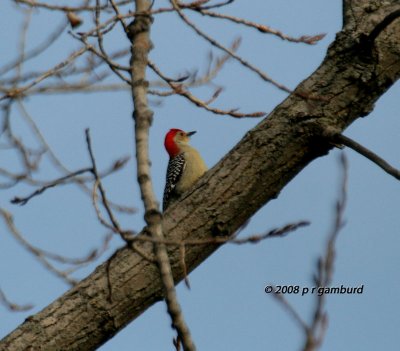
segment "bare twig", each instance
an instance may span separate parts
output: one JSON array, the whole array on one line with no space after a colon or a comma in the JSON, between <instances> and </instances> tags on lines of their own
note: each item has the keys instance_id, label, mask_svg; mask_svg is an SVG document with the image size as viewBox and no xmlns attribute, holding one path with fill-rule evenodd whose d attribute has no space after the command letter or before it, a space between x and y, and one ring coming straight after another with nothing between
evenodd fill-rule
<instances>
[{"instance_id":1,"label":"bare twig","mask_svg":"<svg viewBox=\"0 0 400 351\"><path fill-rule=\"evenodd\" d=\"M34 0L13 0L17 3L18 3L30 6L34 8L41 8L49 10L55 10L65 12L75 12L90 11L94 11L96 8L96 6L85 5L79 6L70 6L54 5L49 3L41 2ZM130 3L130 0L123 0L118 2L118 5L122 5ZM107 4L100 7L101 10L105 10L109 9L109 5Z\"/></svg>"},{"instance_id":2,"label":"bare twig","mask_svg":"<svg viewBox=\"0 0 400 351\"><path fill-rule=\"evenodd\" d=\"M20 108L22 117L24 117L26 121L31 129L33 133L41 144L53 165L57 168L63 173L67 175L72 173L61 161L56 155L46 140L44 136L35 122L33 118L28 112L20 98L17 101ZM129 160L128 156L115 161L108 169L99 174L99 178L103 178L122 168ZM83 183L87 181L92 180L92 178L77 177L71 178L79 188L87 194L91 194L91 190ZM136 212L135 208L124 206L111 202L108 203L114 209L120 212L129 213L131 214ZM43 183L26 177L23 179L29 180L33 184ZM44 185L46 185L50 182L44 182ZM18 179L22 178L18 175Z\"/></svg>"},{"instance_id":3,"label":"bare twig","mask_svg":"<svg viewBox=\"0 0 400 351\"><path fill-rule=\"evenodd\" d=\"M134 234L136 234L131 231L122 230L110 207L109 202L106 196L105 190L102 184L101 179L98 173L94 155L91 144L91 141L89 129L86 129L85 133L88 150L92 164L91 171L95 179L92 195L93 204L98 218L101 224L115 233L119 234L123 241L124 240L128 247L150 262L154 262L154 259L150 257L135 245ZM112 224L113 225L109 225L106 221L101 215L101 213L97 205L97 190L99 188L102 199L102 203ZM111 291L110 294L111 297Z\"/></svg>"},{"instance_id":4,"label":"bare twig","mask_svg":"<svg viewBox=\"0 0 400 351\"><path fill-rule=\"evenodd\" d=\"M97 189L101 183L99 178L97 178L93 185L92 198L92 202L98 219L100 223L108 229L115 233L119 234L122 239L126 244L130 248L137 253L143 258L152 263L156 263L153 257L151 257L142 250L135 243L139 241L137 236L135 237L136 232L121 229L113 224L109 224L103 217L99 208L97 204ZM110 212L112 213L108 205L108 201L107 198L105 202L108 207ZM103 206L104 204L104 197L103 199ZM114 221L117 223L115 218Z\"/></svg>"},{"instance_id":5,"label":"bare twig","mask_svg":"<svg viewBox=\"0 0 400 351\"><path fill-rule=\"evenodd\" d=\"M144 13L150 9L151 4L146 0L135 0L136 8L136 12L142 15L136 17L134 21L129 27L128 35L131 41L132 56L131 61L132 96L134 105L135 135L137 167L137 175L143 202L145 209L145 219L150 233L153 238L160 239L164 238L161 223L162 218L152 186L150 174L149 150L148 145L149 130L151 123L153 112L148 108L147 93L146 69L148 60L148 53L151 47L149 32L152 20L149 15L144 15ZM196 349L190 334L189 329L184 319L180 306L178 302L168 254L164 244L155 244L155 252L165 293L165 298L168 312L172 320L172 325L176 329L185 351L192 351Z\"/></svg>"},{"instance_id":6,"label":"bare twig","mask_svg":"<svg viewBox=\"0 0 400 351\"><path fill-rule=\"evenodd\" d=\"M3 218L9 231L20 244L43 264L48 270L64 280L66 282L71 285L75 285L78 281L70 277L70 274L77 269L82 267L95 260L104 253L111 238L108 234L104 240L102 247L100 249L92 250L85 258L73 259L43 250L31 244L24 238L15 225L12 215L7 211L1 208L0 209L0 214ZM64 264L70 264L75 266L73 269L61 270L55 267L49 260L52 260Z\"/></svg>"},{"instance_id":7,"label":"bare twig","mask_svg":"<svg viewBox=\"0 0 400 351\"><path fill-rule=\"evenodd\" d=\"M186 263L185 259L186 251L185 245L183 242L179 247L180 259L180 263L183 271L184 281L187 288L190 289L190 282L188 276Z\"/></svg>"},{"instance_id":8,"label":"bare twig","mask_svg":"<svg viewBox=\"0 0 400 351\"><path fill-rule=\"evenodd\" d=\"M92 52L95 55L99 57L99 59L95 60L95 57L89 57L87 61L80 67L70 65L63 70L57 73L56 78L60 78L64 79L68 77L73 77L78 75L82 75L93 76L98 79L96 81L100 81L108 76L110 72L96 73L95 69L100 67L107 63L103 60L101 52L99 56ZM14 76L3 78L0 83L4 84L2 91L6 92L5 86L15 84L16 82L20 83L39 77L47 71L30 71L32 72L27 72L18 77ZM109 55L109 59L112 60L116 59L123 58L128 54L128 50L119 50ZM129 69L122 66L116 66L121 70L127 70ZM67 84L67 82L63 81L56 82L61 85L63 84ZM82 40L80 36L72 35L75 37L80 40ZM83 81L79 81L80 86L82 85ZM111 62L115 65L115 60ZM85 81L90 81L87 77ZM29 93L26 91L25 95ZM78 83L70 83L73 84L78 84ZM95 81L93 78L92 81Z\"/></svg>"},{"instance_id":9,"label":"bare twig","mask_svg":"<svg viewBox=\"0 0 400 351\"><path fill-rule=\"evenodd\" d=\"M328 287L332 281L335 258L335 242L340 232L344 225L344 214L347 198L348 166L347 160L343 152L340 157L341 168L343 173L339 196L335 208L335 216L333 225L330 234L329 234L324 256L320 257L317 267L317 273L315 279L315 283L320 287ZM316 297L316 304L313 315L313 319L308 331L306 341L302 351L313 351L319 348L322 344L327 326L327 315L325 311L325 303L326 299L325 294Z\"/></svg>"},{"instance_id":10,"label":"bare twig","mask_svg":"<svg viewBox=\"0 0 400 351\"><path fill-rule=\"evenodd\" d=\"M23 93L39 83L47 78L52 76L75 60L78 57L87 51L87 47L85 47L78 50L73 53L66 59L38 77L30 83L25 86L13 89L9 91L4 95L0 97L0 101L7 99L12 98L23 95Z\"/></svg>"},{"instance_id":11,"label":"bare twig","mask_svg":"<svg viewBox=\"0 0 400 351\"><path fill-rule=\"evenodd\" d=\"M37 46L33 49L29 51L25 52L23 59L25 63L32 58L36 57L42 53L52 45L61 35L64 31L68 24L64 21L53 31L52 31L48 38L42 43ZM20 56L0 68L0 76L14 68L20 64Z\"/></svg>"},{"instance_id":12,"label":"bare twig","mask_svg":"<svg viewBox=\"0 0 400 351\"><path fill-rule=\"evenodd\" d=\"M178 241L169 239L161 238L156 238L147 236L135 237L134 240L139 241L150 242L163 244L169 246L175 246L179 247L182 245L187 246L210 245L219 245L227 243L239 245L248 244L255 244L267 239L278 237L282 237L302 227L307 226L311 223L307 221L298 221L300 222L291 223L284 226L280 228L276 228L259 235L252 235L245 238L238 239L234 237L215 237L207 239L203 239L181 240Z\"/></svg>"},{"instance_id":13,"label":"bare twig","mask_svg":"<svg viewBox=\"0 0 400 351\"><path fill-rule=\"evenodd\" d=\"M228 115L237 118L254 117L258 118L259 117L265 116L266 112L242 113L236 112L237 109L223 110L211 107L204 101L192 95L189 91L185 89L184 85L174 82L174 80L165 76L154 63L149 60L148 63L149 67L162 79L173 89L174 93L179 95L185 98L197 106L205 109L206 110L219 115ZM211 101L215 100L212 97Z\"/></svg>"},{"instance_id":14,"label":"bare twig","mask_svg":"<svg viewBox=\"0 0 400 351\"><path fill-rule=\"evenodd\" d=\"M284 40L297 43L302 43L306 44L313 45L324 38L327 34L319 34L312 36L304 35L297 38L289 36L285 34L278 30L272 28L268 26L260 24L244 19L234 16L228 15L206 10L198 8L193 9L203 15L216 18L223 19L239 24L256 29L262 33L272 34Z\"/></svg>"},{"instance_id":15,"label":"bare twig","mask_svg":"<svg viewBox=\"0 0 400 351\"><path fill-rule=\"evenodd\" d=\"M34 197L41 194L48 189L62 184L66 182L68 180L84 173L92 171L91 170L91 168L84 168L57 179L50 183L38 189L28 196L24 197L14 197L11 201L11 203L20 205L24 205Z\"/></svg>"},{"instance_id":16,"label":"bare twig","mask_svg":"<svg viewBox=\"0 0 400 351\"><path fill-rule=\"evenodd\" d=\"M309 331L309 328L307 324L302 318L296 310L287 300L284 296L283 294L275 293L271 294L282 306L299 326L303 331L306 335L307 335ZM271 284L272 285L269 285L273 287L273 291L276 291L276 287Z\"/></svg>"},{"instance_id":17,"label":"bare twig","mask_svg":"<svg viewBox=\"0 0 400 351\"><path fill-rule=\"evenodd\" d=\"M123 69L121 66L116 64L117 63L112 62L104 47L103 42L103 36L100 30L97 30L97 34L98 44L101 53L100 57L105 61L113 72L124 81L130 85L130 81L125 77L117 70ZM95 23L97 29L100 23L100 0L96 0ZM85 37L82 37L82 41L89 47L92 52L99 55L92 45L87 44ZM126 26L122 19L119 19L123 25L126 33ZM117 15L120 15L116 7L114 11L117 11ZM129 69L124 69L127 70Z\"/></svg>"},{"instance_id":18,"label":"bare twig","mask_svg":"<svg viewBox=\"0 0 400 351\"><path fill-rule=\"evenodd\" d=\"M400 170L393 167L383 159L373 152L355 141L350 138L345 136L341 134L337 134L332 137L334 141L344 145L350 148L372 161L387 173L391 175L400 181Z\"/></svg>"},{"instance_id":19,"label":"bare twig","mask_svg":"<svg viewBox=\"0 0 400 351\"><path fill-rule=\"evenodd\" d=\"M44 150L40 149L38 150L34 150L25 146L23 142L20 137L16 136L12 128L11 117L12 100L8 100L3 106L3 128L2 132L5 136L7 138L9 147L17 152L21 160L25 175L30 175L33 171L37 169L42 155ZM18 178L19 181L22 178Z\"/></svg>"},{"instance_id":20,"label":"bare twig","mask_svg":"<svg viewBox=\"0 0 400 351\"><path fill-rule=\"evenodd\" d=\"M223 51L239 62L245 67L249 69L258 75L262 79L267 82L272 84L279 89L289 93L293 91L284 85L274 80L266 74L243 58L238 55L228 48L224 46L201 30L194 24L187 17L182 11L176 0L170 0L170 2L174 8L181 19L201 37L208 41L212 45Z\"/></svg>"},{"instance_id":21,"label":"bare twig","mask_svg":"<svg viewBox=\"0 0 400 351\"><path fill-rule=\"evenodd\" d=\"M98 186L102 198L102 202L104 207L113 226L118 233L122 233L120 226L111 209L108 203L108 202L105 191L103 187L97 170L97 166L96 163L91 144L90 134L89 129L86 129L85 132L86 137L86 141L90 158L91 159L92 167L90 170L92 173Z\"/></svg>"},{"instance_id":22,"label":"bare twig","mask_svg":"<svg viewBox=\"0 0 400 351\"><path fill-rule=\"evenodd\" d=\"M87 83L80 83L48 85L39 87L39 88L32 89L26 94L31 96L35 95L56 94L66 94L73 93L71 94L82 93L94 93L111 92L128 91L130 86L125 83L118 83L104 84L98 85L100 84L93 85L89 82ZM155 96L159 94L154 93ZM171 93L174 94L174 92Z\"/></svg>"},{"instance_id":23,"label":"bare twig","mask_svg":"<svg viewBox=\"0 0 400 351\"><path fill-rule=\"evenodd\" d=\"M11 302L6 296L2 290L1 288L0 290L0 304L1 304L7 308L8 310L16 312L16 311L20 312L21 311L25 311L29 310L33 308L33 305L29 304L25 305L21 305Z\"/></svg>"},{"instance_id":24,"label":"bare twig","mask_svg":"<svg viewBox=\"0 0 400 351\"><path fill-rule=\"evenodd\" d=\"M118 4L113 0L109 0L111 5L112 6L117 17L123 28L125 33L129 32L126 24L123 19L119 10Z\"/></svg>"},{"instance_id":25,"label":"bare twig","mask_svg":"<svg viewBox=\"0 0 400 351\"><path fill-rule=\"evenodd\" d=\"M320 288L328 287L332 282L335 254L335 243L338 235L344 224L344 212L346 204L347 190L347 180L348 168L347 161L344 154L342 154L340 160L343 173L339 196L335 208L335 216L333 225L329 235L324 255L318 259L317 272L315 276L315 284ZM302 351L316 351L322 344L327 327L327 314L325 311L325 305L326 299L324 294L316 294L316 300L311 323L308 325L292 305L286 300L282 294L276 293L276 289L272 288L272 295L280 303L302 330L305 335L305 342Z\"/></svg>"},{"instance_id":26,"label":"bare twig","mask_svg":"<svg viewBox=\"0 0 400 351\"><path fill-rule=\"evenodd\" d=\"M16 74L17 78L21 76L22 69L26 59L25 56L25 49L28 30L31 22L33 9L29 9L25 14L25 18L21 29L19 44L19 56L17 60L16 61L17 63L15 67L16 69Z\"/></svg>"},{"instance_id":27,"label":"bare twig","mask_svg":"<svg viewBox=\"0 0 400 351\"><path fill-rule=\"evenodd\" d=\"M173 82L178 82L178 80L183 83L184 83L185 87L191 87L191 88L203 86L209 84L215 85L212 80L220 73L222 69L231 57L225 53L220 56L215 57L212 51L210 50L208 57L207 69L202 75L198 75L198 70L183 74L179 74L178 77L182 77L175 80L168 78ZM160 87L165 88L170 86L168 82L161 78L161 80L154 81L150 81L149 86L152 87ZM168 96L176 94L175 90L171 90L164 92L149 90L147 93L160 96ZM240 38L236 38L232 43L230 47L232 51L236 52L240 46L241 40ZM218 86L217 89L218 90L223 88ZM182 78L188 78L185 80Z\"/></svg>"},{"instance_id":28,"label":"bare twig","mask_svg":"<svg viewBox=\"0 0 400 351\"><path fill-rule=\"evenodd\" d=\"M93 53L100 58L105 62L106 62L110 69L123 81L129 85L131 84L130 80L123 75L119 70L124 71L129 71L129 67L124 67L113 61L110 57L106 52L103 46L102 35L100 31L98 31L98 37L97 35L99 45L100 51L99 51L92 45L87 42L87 38L85 36L71 35L75 38L81 41L85 46L87 50Z\"/></svg>"}]
</instances>

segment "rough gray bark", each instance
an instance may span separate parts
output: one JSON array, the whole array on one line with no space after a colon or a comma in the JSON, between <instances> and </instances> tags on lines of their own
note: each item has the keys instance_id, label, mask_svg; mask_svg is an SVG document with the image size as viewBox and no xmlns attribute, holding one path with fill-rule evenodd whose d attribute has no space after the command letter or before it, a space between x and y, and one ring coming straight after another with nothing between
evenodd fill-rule
<instances>
[{"instance_id":1,"label":"rough gray bark","mask_svg":"<svg viewBox=\"0 0 400 351\"><path fill-rule=\"evenodd\" d=\"M262 206L272 199L276 198L284 186L314 159L327 153L331 147L326 137L329 133L342 131L357 118L367 115L373 108L375 101L400 77L400 19L395 20L384 29L372 43L368 39L368 34L390 13L400 8L398 0L384 1L359 0L345 2L344 13L345 26L329 49L326 58L319 68L264 120L248 133L184 198L180 203L172 206L164 216L163 229L169 239L177 240L209 238L214 235L231 235ZM111 259L97 268L92 274L40 312L29 318L19 327L0 342L0 350L94 350L110 338L154 303L162 298L162 287L157 266L145 260L128 249L122 249ZM187 267L190 272L218 248L214 245L186 247L186 261ZM178 247L170 251L171 264L176 284L182 279ZM108 301L107 268L109 272L112 288L112 303ZM141 244L143 250L151 254L151 243ZM305 100L302 95L312 97Z\"/></svg>"}]
</instances>

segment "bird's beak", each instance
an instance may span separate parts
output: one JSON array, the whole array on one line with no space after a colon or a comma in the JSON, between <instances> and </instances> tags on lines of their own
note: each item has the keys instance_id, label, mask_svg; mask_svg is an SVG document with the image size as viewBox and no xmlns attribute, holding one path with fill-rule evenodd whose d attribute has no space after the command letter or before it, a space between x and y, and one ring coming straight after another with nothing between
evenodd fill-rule
<instances>
[{"instance_id":1,"label":"bird's beak","mask_svg":"<svg viewBox=\"0 0 400 351\"><path fill-rule=\"evenodd\" d=\"M189 137L195 134L197 132L195 131L190 131L192 132L188 132L185 134Z\"/></svg>"}]
</instances>

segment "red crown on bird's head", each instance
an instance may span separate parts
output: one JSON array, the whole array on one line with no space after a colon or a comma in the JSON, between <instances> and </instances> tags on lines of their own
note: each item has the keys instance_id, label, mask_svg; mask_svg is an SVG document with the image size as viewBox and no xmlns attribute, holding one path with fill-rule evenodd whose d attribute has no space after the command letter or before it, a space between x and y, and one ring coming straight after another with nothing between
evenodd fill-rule
<instances>
[{"instance_id":1,"label":"red crown on bird's head","mask_svg":"<svg viewBox=\"0 0 400 351\"><path fill-rule=\"evenodd\" d=\"M176 134L180 132L185 133L183 130L174 128L168 131L165 137L164 145L170 157L173 157L179 154L179 150L180 151L178 146L175 142L175 138Z\"/></svg>"}]
</instances>

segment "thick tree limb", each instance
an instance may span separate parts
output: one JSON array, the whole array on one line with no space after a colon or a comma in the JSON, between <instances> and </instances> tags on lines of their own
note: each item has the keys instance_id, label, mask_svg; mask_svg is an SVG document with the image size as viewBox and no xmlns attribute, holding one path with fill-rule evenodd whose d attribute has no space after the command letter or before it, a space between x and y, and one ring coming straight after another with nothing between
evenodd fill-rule
<instances>
[{"instance_id":1,"label":"thick tree limb","mask_svg":"<svg viewBox=\"0 0 400 351\"><path fill-rule=\"evenodd\" d=\"M360 37L370 34L387 15L399 9L398 0L386 1L357 0L353 2L346 1L346 26L337 36L321 66L263 121L245 135L238 145L212 169L200 181L178 204L171 206L164 217L163 232L172 240L205 239L213 235L231 235L264 204L277 197L284 186L314 159L327 153L332 145L323 137L325 129L332 129L340 133L357 118L367 115L373 108L375 102L400 76L400 20L395 20L376 37L371 47L363 49ZM163 297L158 268L130 250L122 249L109 261L100 266L88 277L43 310L25 321L22 325L0 342L0 350L12 351L29 349L52 350L94 350L113 336L126 325ZM217 246L186 246L186 267L190 272L209 256ZM180 262L179 247L170 250L170 261L176 283L183 279L184 274ZM108 266L113 292L113 304L107 301L108 292L106 270ZM151 243L142 243L141 249L150 253L152 249ZM307 100L300 97L301 93L311 96L320 96L320 99Z\"/></svg>"}]
</instances>

